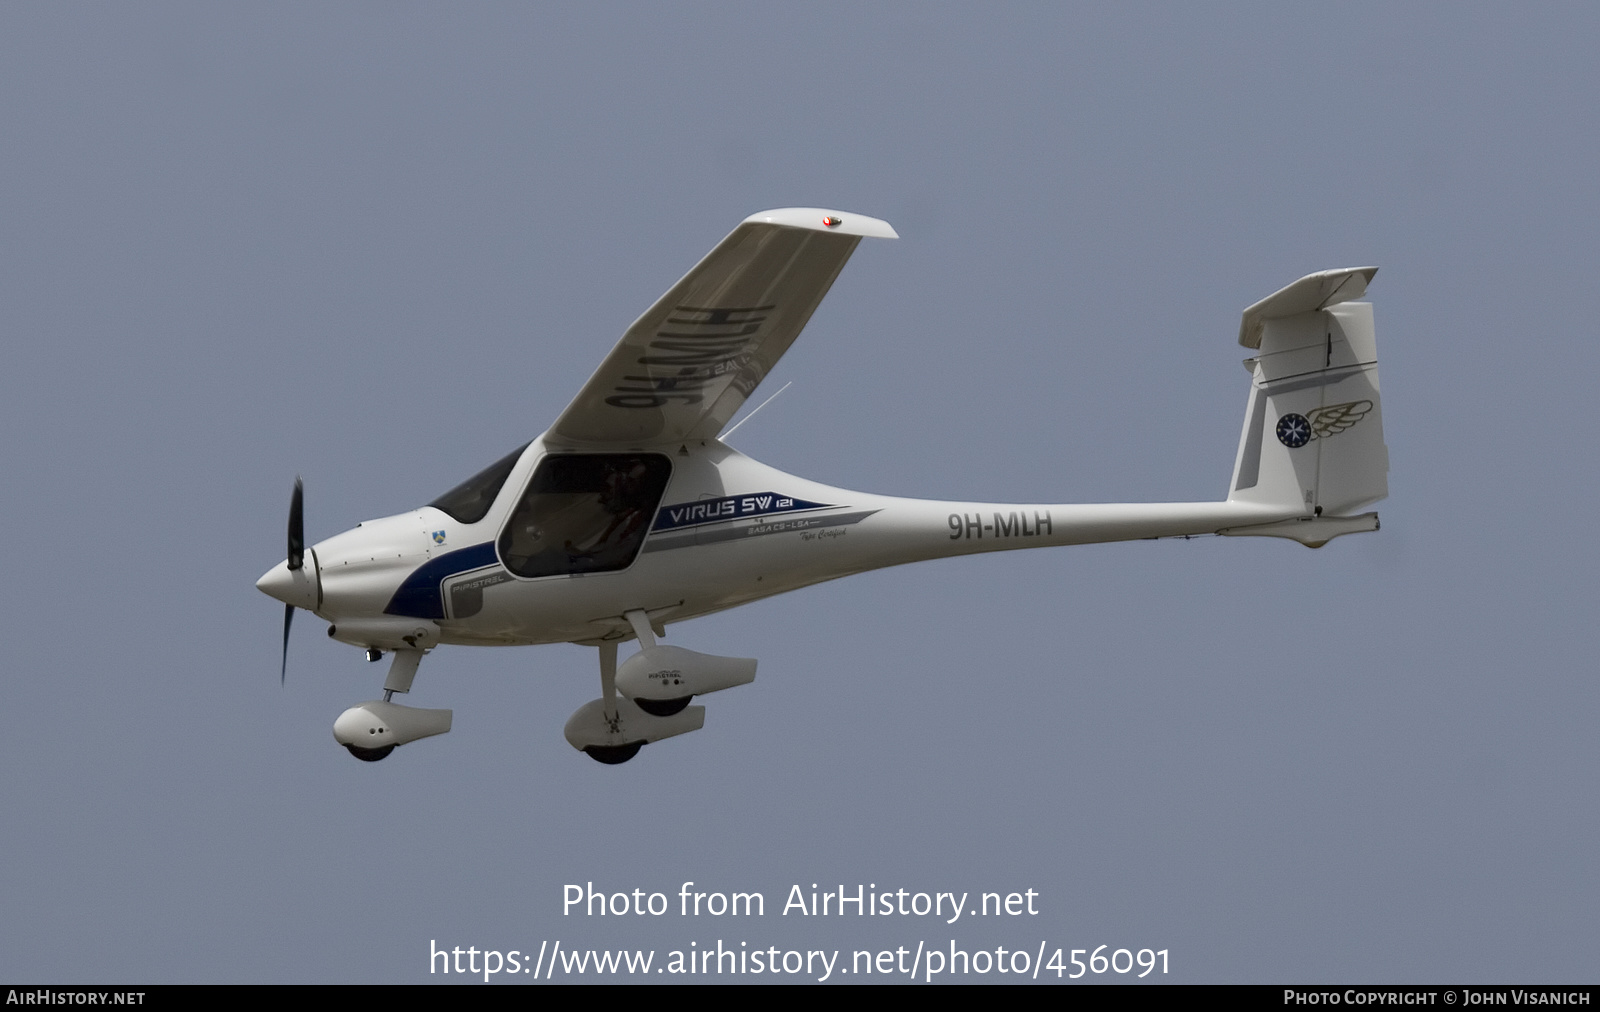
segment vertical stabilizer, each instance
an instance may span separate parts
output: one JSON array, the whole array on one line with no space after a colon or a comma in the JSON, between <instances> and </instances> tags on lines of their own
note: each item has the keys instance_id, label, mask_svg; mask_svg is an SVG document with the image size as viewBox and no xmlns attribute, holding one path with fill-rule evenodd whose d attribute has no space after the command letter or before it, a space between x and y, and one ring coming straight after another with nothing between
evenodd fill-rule
<instances>
[{"instance_id":1,"label":"vertical stabilizer","mask_svg":"<svg viewBox=\"0 0 1600 1012\"><path fill-rule=\"evenodd\" d=\"M1341 300L1360 296L1375 267L1310 275L1246 311L1240 343L1259 348L1259 355L1245 364L1253 370L1252 388L1229 494L1229 500L1289 507L1310 515L1344 516L1387 496L1388 453L1384 445L1372 305Z\"/></svg>"}]
</instances>

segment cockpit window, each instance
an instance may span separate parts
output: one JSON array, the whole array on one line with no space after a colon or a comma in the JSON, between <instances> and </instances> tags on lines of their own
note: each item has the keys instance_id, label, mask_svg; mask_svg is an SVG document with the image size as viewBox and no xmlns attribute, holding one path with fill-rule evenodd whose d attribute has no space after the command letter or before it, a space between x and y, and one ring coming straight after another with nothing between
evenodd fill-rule
<instances>
[{"instance_id":1,"label":"cockpit window","mask_svg":"<svg viewBox=\"0 0 1600 1012\"><path fill-rule=\"evenodd\" d=\"M428 504L443 511L459 522L469 524L478 522L486 515L514 466L528 447L524 445Z\"/></svg>"},{"instance_id":2,"label":"cockpit window","mask_svg":"<svg viewBox=\"0 0 1600 1012\"><path fill-rule=\"evenodd\" d=\"M639 552L672 471L669 459L658 454L559 454L544 457L498 541L501 560L511 572L524 578L612 571L627 568Z\"/></svg>"}]
</instances>

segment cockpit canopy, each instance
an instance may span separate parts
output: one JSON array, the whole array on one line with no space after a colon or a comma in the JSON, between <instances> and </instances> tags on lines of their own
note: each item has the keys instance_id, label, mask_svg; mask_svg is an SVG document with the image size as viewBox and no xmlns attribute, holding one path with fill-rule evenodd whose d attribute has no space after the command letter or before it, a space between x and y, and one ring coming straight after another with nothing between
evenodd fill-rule
<instances>
[{"instance_id":1,"label":"cockpit canopy","mask_svg":"<svg viewBox=\"0 0 1600 1012\"><path fill-rule=\"evenodd\" d=\"M543 458L498 540L499 557L510 572L526 578L614 571L629 567L640 550L671 474L670 459L659 454L553 454Z\"/></svg>"},{"instance_id":2,"label":"cockpit canopy","mask_svg":"<svg viewBox=\"0 0 1600 1012\"><path fill-rule=\"evenodd\" d=\"M525 444L514 451L426 505L438 508L460 523L471 524L482 520L491 507L507 478L529 444Z\"/></svg>"}]
</instances>

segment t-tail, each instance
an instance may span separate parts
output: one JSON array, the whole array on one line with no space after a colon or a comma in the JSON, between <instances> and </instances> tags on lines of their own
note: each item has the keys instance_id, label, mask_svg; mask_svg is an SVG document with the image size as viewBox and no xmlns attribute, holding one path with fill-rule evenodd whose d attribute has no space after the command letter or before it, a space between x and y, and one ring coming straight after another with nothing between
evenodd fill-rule
<instances>
[{"instance_id":1,"label":"t-tail","mask_svg":"<svg viewBox=\"0 0 1600 1012\"><path fill-rule=\"evenodd\" d=\"M1378 514L1356 512L1387 496L1388 453L1384 442L1372 305L1351 301L1362 296L1378 268L1368 267L1326 271L1306 276L1244 311L1239 343L1259 353L1244 363L1252 373L1252 387L1229 493L1229 502L1286 508L1303 516L1277 523L1224 530L1220 534L1282 536L1316 548L1341 534L1378 530Z\"/></svg>"}]
</instances>

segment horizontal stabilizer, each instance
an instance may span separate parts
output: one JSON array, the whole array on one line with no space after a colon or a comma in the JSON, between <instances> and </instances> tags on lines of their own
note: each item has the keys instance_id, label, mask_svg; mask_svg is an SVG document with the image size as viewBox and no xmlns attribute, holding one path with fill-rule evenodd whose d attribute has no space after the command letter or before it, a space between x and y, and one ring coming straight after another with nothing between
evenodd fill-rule
<instances>
[{"instance_id":1,"label":"horizontal stabilizer","mask_svg":"<svg viewBox=\"0 0 1600 1012\"><path fill-rule=\"evenodd\" d=\"M1266 320L1306 313L1360 298L1377 271L1377 266L1328 270L1305 276L1249 307L1243 313L1239 338L1239 345L1253 349L1261 347L1263 325Z\"/></svg>"}]
</instances>

